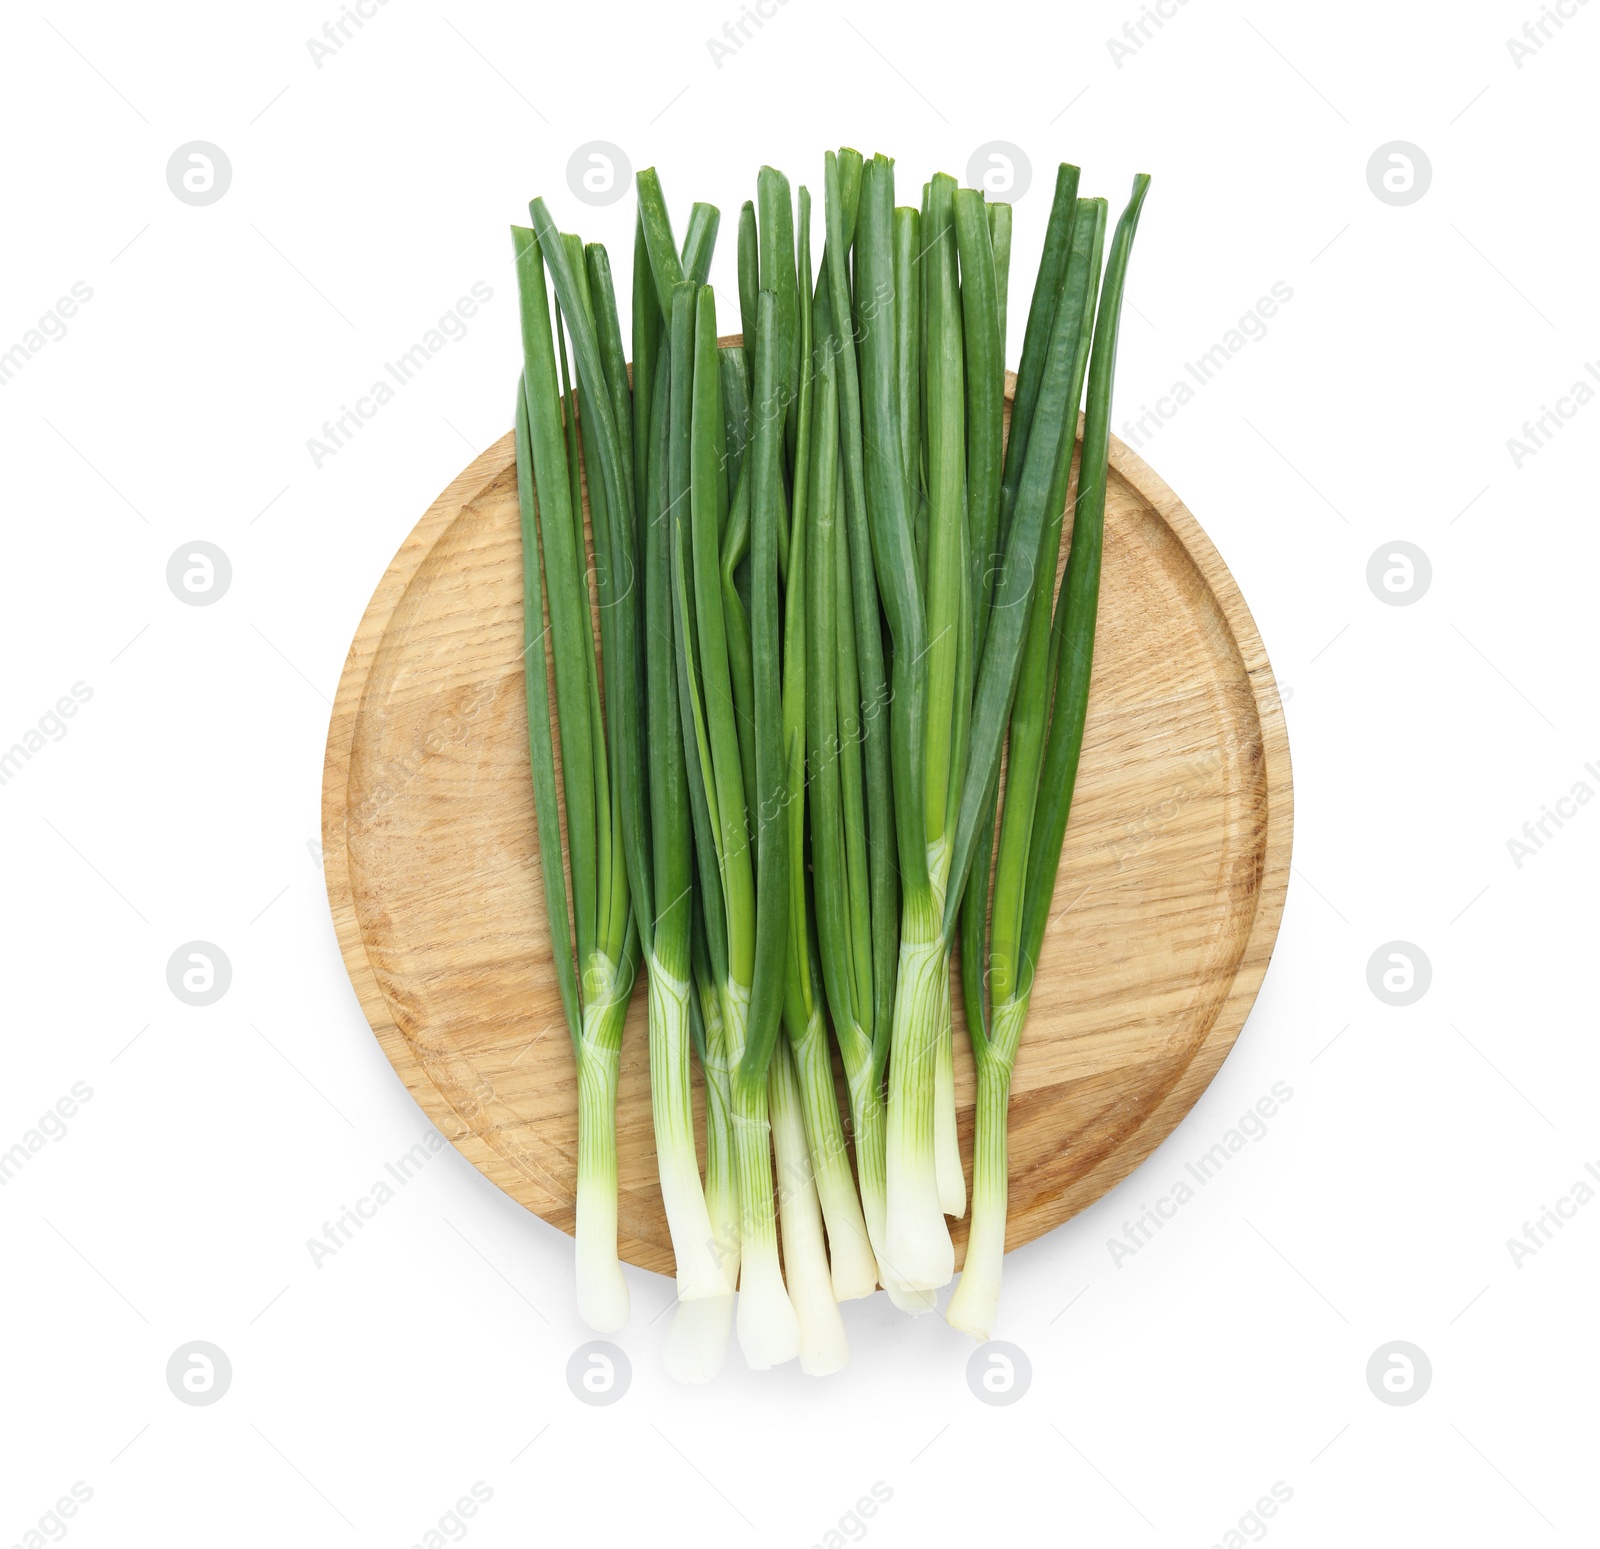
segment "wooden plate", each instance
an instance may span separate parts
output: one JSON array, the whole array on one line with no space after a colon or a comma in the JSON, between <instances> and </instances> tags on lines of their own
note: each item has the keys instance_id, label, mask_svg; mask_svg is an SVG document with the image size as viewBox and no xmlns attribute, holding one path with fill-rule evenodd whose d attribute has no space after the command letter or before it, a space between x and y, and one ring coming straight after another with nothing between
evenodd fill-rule
<instances>
[{"instance_id":1,"label":"wooden plate","mask_svg":"<svg viewBox=\"0 0 1600 1549\"><path fill-rule=\"evenodd\" d=\"M1292 815L1290 763L1281 703L1260 637L1232 577L1194 518L1137 455L1113 438L1097 650L1081 768L1048 934L1011 1096L1009 1248L1034 1239L1090 1204L1146 1157L1191 1107L1233 1045L1258 990L1276 937L1289 873ZM576 1079L549 953L531 789L521 650L521 561L513 443L509 434L467 466L423 516L383 576L359 626L340 682L326 750L323 811L326 876L333 917L350 977L383 1050L429 1118L498 1186L554 1225L572 1231L576 1148ZM674 1264L656 1176L641 973L624 1040L619 1103L620 1254L635 1265L670 1274ZM962 1148L970 1182L974 1081L957 992L956 1083ZM952 1223L961 1262L966 1222Z\"/></svg>"}]
</instances>

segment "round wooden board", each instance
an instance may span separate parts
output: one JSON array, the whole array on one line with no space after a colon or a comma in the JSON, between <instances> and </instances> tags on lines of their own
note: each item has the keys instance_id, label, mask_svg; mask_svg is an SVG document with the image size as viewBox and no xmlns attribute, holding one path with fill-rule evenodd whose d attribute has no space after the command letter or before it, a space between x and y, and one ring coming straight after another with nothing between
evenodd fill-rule
<instances>
[{"instance_id":1,"label":"round wooden board","mask_svg":"<svg viewBox=\"0 0 1600 1549\"><path fill-rule=\"evenodd\" d=\"M1017 1064L1011 1102L1008 1249L1036 1238L1090 1204L1140 1163L1188 1111L1230 1050L1260 986L1277 933L1289 874L1292 816L1290 762L1282 706L1261 640L1232 576L1189 511L1137 456L1113 438L1096 657L1080 773L1036 989ZM522 660L522 575L513 441L508 434L464 469L420 520L383 576L359 625L339 686L327 745L323 799L324 863L332 913L350 977L382 1048L425 1113L483 1173L529 1209L570 1233L574 1216L576 1082L547 935L532 798ZM642 971L625 1032L619 1098L620 1254L631 1263L670 1275L674 1264L655 1171ZM962 1150L970 1188L974 1078L956 987L956 1089ZM966 1221L951 1223L960 1265Z\"/></svg>"}]
</instances>

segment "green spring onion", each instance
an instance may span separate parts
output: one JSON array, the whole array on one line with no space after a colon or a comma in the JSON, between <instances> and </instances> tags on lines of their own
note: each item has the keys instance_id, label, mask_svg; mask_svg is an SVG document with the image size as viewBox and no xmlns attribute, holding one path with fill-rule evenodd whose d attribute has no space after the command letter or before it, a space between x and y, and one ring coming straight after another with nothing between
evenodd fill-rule
<instances>
[{"instance_id":1,"label":"green spring onion","mask_svg":"<svg viewBox=\"0 0 1600 1549\"><path fill-rule=\"evenodd\" d=\"M532 767L546 906L556 970L579 1077L579 1153L576 1223L577 1296L580 1315L599 1332L618 1329L628 1317L629 1294L617 1257L617 1162L615 1109L622 1029L635 972L639 944L625 876L604 863L608 852L621 850L620 811L612 796L596 686L597 676L584 552L581 506L573 508L565 428L574 425L573 400L560 398L540 243L531 230L512 228L520 289L524 366L516 413L517 468L524 572L524 658ZM553 733L559 738L567 824L571 909L563 876ZM549 714L547 671L556 679L556 715Z\"/></svg>"},{"instance_id":2,"label":"green spring onion","mask_svg":"<svg viewBox=\"0 0 1600 1549\"><path fill-rule=\"evenodd\" d=\"M985 1340L992 1329L1000 1286L1007 1199L1006 1131L1010 1081L1050 909L1083 738L1091 674L1103 545L1111 398L1127 263L1149 179L1141 174L1115 232L1093 328L1093 353L1089 357L1089 336L1105 221L1103 201L1080 202L1059 314L1077 313L1068 402L1075 418L1087 358L1089 383L1078 491L1065 576L1051 617L1050 597L1063 520L1058 514L1046 521L1036 560L1043 584L1033 593L1010 726L1010 748L989 928L988 985L994 1009L986 1031L981 1017L971 1028L978 1083L972 1230L963 1275L946 1313L951 1324ZM1046 510L1059 513L1065 499L1074 438L1069 433L1060 452Z\"/></svg>"},{"instance_id":3,"label":"green spring onion","mask_svg":"<svg viewBox=\"0 0 1600 1549\"><path fill-rule=\"evenodd\" d=\"M767 166L740 214L737 258L743 345L719 348L709 270L720 219L713 205L693 205L680 249L654 168L637 175L631 384L608 254L557 230L541 199L514 234L525 350L515 423L523 538L530 753L541 854L556 857L566 814L567 867L543 867L557 977L579 1072L578 1278L580 1311L599 1329L620 1326L629 1300L617 1257L616 1090L622 1022L640 959L648 982L652 1108L662 1192L677 1265L678 1307L666 1339L669 1371L706 1381L722 1366L733 1316L748 1364L834 1371L850 1356L837 1304L883 1285L899 1308L924 1312L954 1273L947 1218L968 1208L955 1120L951 971L955 940L979 1086L971 1238L949 1321L984 1338L993 1324L1005 1237L1007 1104L1081 753L1097 605L1118 310L1147 178L1137 178L1100 287L1106 204L1077 197L1078 169L1060 168L1006 434L1003 409L1012 212L940 173L923 186L921 208L894 207L894 162L845 149L825 155L824 257L812 275L810 195ZM1071 547L1058 600L1051 595L1086 375L1088 406ZM706 1095L706 1179L696 1158L691 1051L699 1058ZM848 1126L840 1124L828 1024L846 1077ZM595 553L592 584L585 563L584 496Z\"/></svg>"},{"instance_id":4,"label":"green spring onion","mask_svg":"<svg viewBox=\"0 0 1600 1549\"><path fill-rule=\"evenodd\" d=\"M879 1271L850 1164L836 1096L823 1004L822 971L806 866L809 608L807 562L809 508L814 496L809 478L816 391L813 366L814 316L809 238L810 197L803 184L799 190L798 337L801 371L796 398L796 441L793 467L790 554L785 593L783 660L783 737L788 769L786 812L789 841L789 944L784 1012L814 1184L827 1229L832 1293L840 1301L867 1296L877 1287ZM802 1326L803 1362L807 1317L797 1301ZM831 420L826 435L835 434Z\"/></svg>"}]
</instances>

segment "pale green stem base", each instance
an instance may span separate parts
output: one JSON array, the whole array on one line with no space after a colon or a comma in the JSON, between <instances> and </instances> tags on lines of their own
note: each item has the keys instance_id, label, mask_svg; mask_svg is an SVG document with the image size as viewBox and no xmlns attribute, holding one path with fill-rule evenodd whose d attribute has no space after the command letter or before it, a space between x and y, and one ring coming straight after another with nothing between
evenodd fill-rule
<instances>
[{"instance_id":1,"label":"pale green stem base","mask_svg":"<svg viewBox=\"0 0 1600 1549\"><path fill-rule=\"evenodd\" d=\"M728 1294L729 1282L717 1252L715 1232L702 1185L695 1142L690 1079L691 1038L688 1000L692 987L652 959L648 975L649 1036L652 1108L662 1195L676 1261L678 1296L683 1302Z\"/></svg>"},{"instance_id":2,"label":"pale green stem base","mask_svg":"<svg viewBox=\"0 0 1600 1549\"><path fill-rule=\"evenodd\" d=\"M941 1209L946 1216L960 1218L966 1211L966 1184L961 1161L957 1129L953 1066L952 1000L949 988L950 959L945 953L942 974L944 989L939 1008L940 1021L935 1048L934 1086L934 1152L936 1177Z\"/></svg>"},{"instance_id":3,"label":"pale green stem base","mask_svg":"<svg viewBox=\"0 0 1600 1549\"><path fill-rule=\"evenodd\" d=\"M841 1124L826 1031L820 1010L814 1012L801 1039L792 1045L798 1104L804 1120L805 1151L798 1159L808 1168L807 1187L814 1186L826 1226L834 1299L841 1301L869 1296L878 1285L878 1266L851 1171L844 1132ZM780 1196L791 1175L779 1150Z\"/></svg>"},{"instance_id":4,"label":"pale green stem base","mask_svg":"<svg viewBox=\"0 0 1600 1549\"><path fill-rule=\"evenodd\" d=\"M787 1287L800 1330L799 1355L802 1370L810 1375L827 1375L849 1362L849 1349L834 1290L823 1232L823 1217L814 1180L799 1085L791 1049L780 1036L770 1065L769 1086L772 1132L777 1164L779 1212Z\"/></svg>"},{"instance_id":5,"label":"pale green stem base","mask_svg":"<svg viewBox=\"0 0 1600 1549\"><path fill-rule=\"evenodd\" d=\"M864 1035L859 1036L857 1046L862 1052L844 1058L849 1097L860 1202L868 1238L878 1264L880 1279L886 1278L883 1263L886 1246L887 1214L886 1150L886 1113L880 1074L873 1066Z\"/></svg>"},{"instance_id":6,"label":"pale green stem base","mask_svg":"<svg viewBox=\"0 0 1600 1549\"><path fill-rule=\"evenodd\" d=\"M919 937L909 920L901 942L891 1044L886 1159L887 1195L886 1253L880 1267L910 1290L937 1289L953 1277L953 1249L940 1201L935 1156L935 1078L941 1003L948 1003L949 990L946 958L936 924Z\"/></svg>"},{"instance_id":7,"label":"pale green stem base","mask_svg":"<svg viewBox=\"0 0 1600 1549\"><path fill-rule=\"evenodd\" d=\"M630 1308L629 1292L618 1258L617 1144L616 1111L621 1031L626 1012L625 998L587 1006L583 1016L580 1045L577 1052L579 1131L575 1233L576 1290L579 1315L597 1332L613 1332L627 1324Z\"/></svg>"},{"instance_id":8,"label":"pale green stem base","mask_svg":"<svg viewBox=\"0 0 1600 1549\"><path fill-rule=\"evenodd\" d=\"M893 1306L914 1316L935 1308L937 1291L907 1289L887 1258L886 1110L879 1080L868 1058L854 1075L848 1072L860 1196L869 1237L877 1258L879 1278Z\"/></svg>"},{"instance_id":9,"label":"pale green stem base","mask_svg":"<svg viewBox=\"0 0 1600 1549\"><path fill-rule=\"evenodd\" d=\"M708 1045L706 1064L707 1089L706 1096L707 1156L705 1195L712 1230L715 1256L723 1274L726 1293L732 1295L737 1287L741 1252L736 1162L734 1152L730 1065L721 1041L715 1046Z\"/></svg>"},{"instance_id":10,"label":"pale green stem base","mask_svg":"<svg viewBox=\"0 0 1600 1549\"><path fill-rule=\"evenodd\" d=\"M758 1099L746 1099L751 1112L734 1111L734 1130L741 1203L741 1260L736 1325L741 1348L751 1369L764 1370L795 1358L800 1352L800 1326L786 1288L778 1256L770 1146L770 1127L765 1114L765 1093Z\"/></svg>"},{"instance_id":11,"label":"pale green stem base","mask_svg":"<svg viewBox=\"0 0 1600 1549\"><path fill-rule=\"evenodd\" d=\"M997 1314L1005 1247L1008 1187L1007 1129L1010 1082L1016 1047L1027 1008L1026 999L1004 1003L994 1014L989 1050L977 1060L977 1101L971 1229L961 1279L947 1309L946 1318L951 1325L982 1341L990 1338Z\"/></svg>"},{"instance_id":12,"label":"pale green stem base","mask_svg":"<svg viewBox=\"0 0 1600 1549\"><path fill-rule=\"evenodd\" d=\"M869 1054L857 1061L854 1070L846 1060L860 1197L867 1231L877 1262L879 1279L894 1306L913 1315L932 1310L937 1299L935 1291L913 1291L906 1288L887 1258L886 1110L879 1073L873 1068Z\"/></svg>"},{"instance_id":13,"label":"pale green stem base","mask_svg":"<svg viewBox=\"0 0 1600 1549\"><path fill-rule=\"evenodd\" d=\"M739 1082L735 1063L732 1124L738 1192L740 1256L736 1329L749 1367L760 1371L797 1357L800 1347L799 1325L785 1286L779 1260L766 1083ZM737 1063L745 1047L750 1002L749 988L731 980L724 986L723 1011L729 1060Z\"/></svg>"}]
</instances>

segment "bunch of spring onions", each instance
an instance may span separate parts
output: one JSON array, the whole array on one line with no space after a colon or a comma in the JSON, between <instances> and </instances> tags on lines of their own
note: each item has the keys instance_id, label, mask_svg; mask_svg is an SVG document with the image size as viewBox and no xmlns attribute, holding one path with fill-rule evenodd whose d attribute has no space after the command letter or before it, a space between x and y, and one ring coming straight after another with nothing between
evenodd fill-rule
<instances>
[{"instance_id":1,"label":"bunch of spring onions","mask_svg":"<svg viewBox=\"0 0 1600 1549\"><path fill-rule=\"evenodd\" d=\"M720 345L710 270L719 212L695 204L679 245L654 171L640 173L631 282L631 375L607 251L559 232L541 199L514 235L525 359L516 408L531 762L547 916L579 1076L578 1310L597 1330L619 1328L629 1308L617 1254L616 1089L623 1018L639 964L647 977L652 1105L661 1188L678 1274L666 1363L683 1380L707 1380L721 1367L733 1323L748 1364L831 1372L849 1359L838 1303L883 1288L905 1310L928 1310L955 1272L947 1221L967 1206L954 1103L950 966L959 939L964 1008L978 1075L973 1211L966 1269L946 1312L951 1323L985 1339L994 1321L1005 1236L1008 1091L1054 888L1085 722L1098 595L1112 387L1124 274L1148 179L1140 176L1105 259L1106 202L1077 198L1078 169L1061 166L1006 433L1004 357L1012 210L939 174L922 188L920 206L896 206L893 161L845 150L825 156L821 260L813 266L811 194L765 167L738 223L739 345ZM705 1089L704 1173L692 1107L694 1053ZM1071 530L1064 582L1054 587L1066 527ZM1087 378L1082 455L1073 457Z\"/></svg>"}]
</instances>

